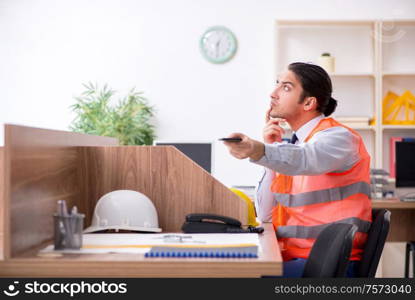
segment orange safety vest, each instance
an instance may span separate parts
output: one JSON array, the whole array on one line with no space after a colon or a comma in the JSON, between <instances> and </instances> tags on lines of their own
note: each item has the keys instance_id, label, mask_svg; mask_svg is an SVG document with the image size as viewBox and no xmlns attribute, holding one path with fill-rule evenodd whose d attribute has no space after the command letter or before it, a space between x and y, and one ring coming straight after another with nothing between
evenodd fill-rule
<instances>
[{"instance_id":1,"label":"orange safety vest","mask_svg":"<svg viewBox=\"0 0 415 300\"><path fill-rule=\"evenodd\" d=\"M333 127L341 126L345 128L358 138L360 159L350 170L340 173L329 173L317 175L304 175L290 176L277 173L270 187L277 205L272 208L272 222L276 231L284 261L290 260L294 258L308 258L311 249L318 234L331 223L349 223L357 225L358 229L355 235L350 260L360 260L367 237L367 233L371 223L370 176L370 157L359 134L353 130L331 118L326 118L321 120L305 140L305 143L317 132Z\"/></svg>"}]
</instances>

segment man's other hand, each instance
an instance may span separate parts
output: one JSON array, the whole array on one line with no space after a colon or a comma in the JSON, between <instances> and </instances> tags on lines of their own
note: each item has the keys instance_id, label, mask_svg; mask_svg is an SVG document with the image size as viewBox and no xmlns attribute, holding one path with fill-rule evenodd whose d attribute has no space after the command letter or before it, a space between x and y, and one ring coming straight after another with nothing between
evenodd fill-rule
<instances>
[{"instance_id":1,"label":"man's other hand","mask_svg":"<svg viewBox=\"0 0 415 300\"><path fill-rule=\"evenodd\" d=\"M274 119L270 117L270 113L272 109L272 107L271 107L266 111L265 122L266 124L263 130L263 139L265 143L270 144L274 143L275 142L280 142L282 141L282 137L284 133L284 129L278 125L281 121L285 121L284 119L276 118L274 118Z\"/></svg>"}]
</instances>

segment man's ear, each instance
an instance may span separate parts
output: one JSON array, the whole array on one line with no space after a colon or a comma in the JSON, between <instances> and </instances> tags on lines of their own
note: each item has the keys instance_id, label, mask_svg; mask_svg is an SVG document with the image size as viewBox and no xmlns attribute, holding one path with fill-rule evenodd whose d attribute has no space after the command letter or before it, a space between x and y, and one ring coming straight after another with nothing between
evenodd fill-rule
<instances>
[{"instance_id":1,"label":"man's ear","mask_svg":"<svg viewBox=\"0 0 415 300\"><path fill-rule=\"evenodd\" d=\"M314 97L307 97L303 103L303 107L305 111L309 111L313 110L317 108L317 99Z\"/></svg>"}]
</instances>

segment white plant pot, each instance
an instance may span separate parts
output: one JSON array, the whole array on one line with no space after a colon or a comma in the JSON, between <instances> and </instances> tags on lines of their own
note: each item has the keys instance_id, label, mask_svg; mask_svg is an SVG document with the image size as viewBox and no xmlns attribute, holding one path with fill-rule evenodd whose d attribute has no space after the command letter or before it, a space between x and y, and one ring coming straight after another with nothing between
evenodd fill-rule
<instances>
[{"instance_id":1,"label":"white plant pot","mask_svg":"<svg viewBox=\"0 0 415 300\"><path fill-rule=\"evenodd\" d=\"M323 68L329 73L334 73L335 71L335 58L331 56L320 56L318 59L318 64Z\"/></svg>"}]
</instances>

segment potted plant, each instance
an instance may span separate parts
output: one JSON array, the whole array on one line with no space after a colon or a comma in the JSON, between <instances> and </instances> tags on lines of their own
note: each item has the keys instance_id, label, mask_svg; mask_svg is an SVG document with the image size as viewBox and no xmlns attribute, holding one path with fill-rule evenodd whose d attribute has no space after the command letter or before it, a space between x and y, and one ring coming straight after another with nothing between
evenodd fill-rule
<instances>
[{"instance_id":1,"label":"potted plant","mask_svg":"<svg viewBox=\"0 0 415 300\"><path fill-rule=\"evenodd\" d=\"M142 92L135 91L135 88L131 89L126 97L120 99L116 105L112 106L110 104L115 91L110 89L106 83L103 88L99 88L97 84L88 83L84 84L85 90L80 96L75 97L76 103L70 107L76 115L70 126L71 131L77 132L103 136L116 137L121 145L152 145L155 135L154 127L150 122L154 111L153 107L149 105L146 99L142 96Z\"/></svg>"}]
</instances>

